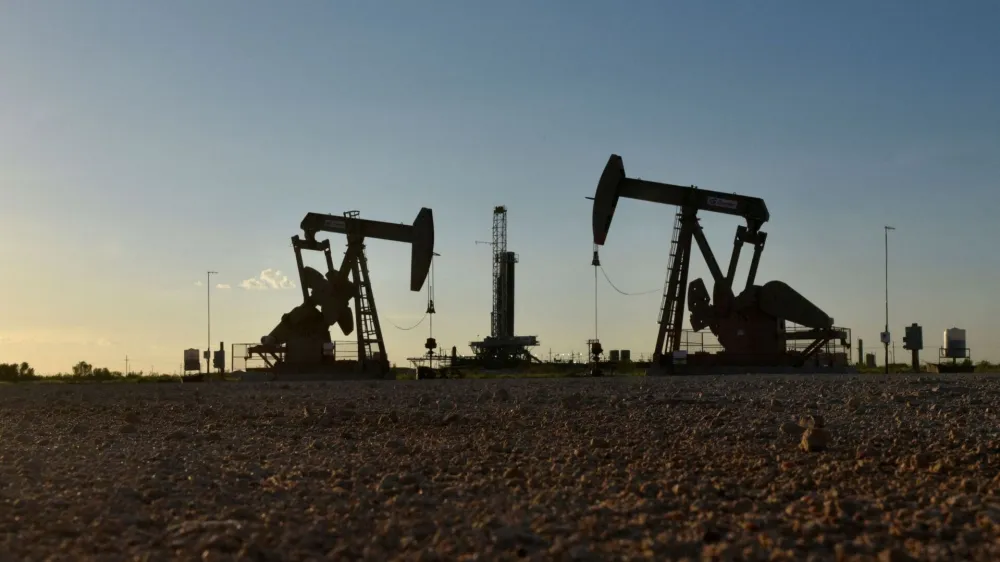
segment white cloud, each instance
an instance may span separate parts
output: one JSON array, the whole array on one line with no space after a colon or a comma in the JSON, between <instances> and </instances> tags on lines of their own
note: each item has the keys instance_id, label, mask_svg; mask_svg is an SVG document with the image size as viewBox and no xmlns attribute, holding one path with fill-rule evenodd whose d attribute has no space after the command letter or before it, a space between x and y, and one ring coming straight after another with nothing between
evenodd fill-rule
<instances>
[{"instance_id":1,"label":"white cloud","mask_svg":"<svg viewBox=\"0 0 1000 562\"><path fill-rule=\"evenodd\" d=\"M240 282L239 286L247 290L286 289L291 289L297 286L285 275L279 270L269 268L262 271L258 277L253 277Z\"/></svg>"},{"instance_id":2,"label":"white cloud","mask_svg":"<svg viewBox=\"0 0 1000 562\"><path fill-rule=\"evenodd\" d=\"M216 290L217 289L230 289L232 288L230 284L228 284L220 283L215 285ZM197 281L193 284L198 287L203 287L205 286L204 282L200 281Z\"/></svg>"},{"instance_id":3,"label":"white cloud","mask_svg":"<svg viewBox=\"0 0 1000 562\"><path fill-rule=\"evenodd\" d=\"M286 276L278 270L268 269L261 273L260 278L263 282L267 283L271 288L278 289L288 289L295 288L295 284Z\"/></svg>"},{"instance_id":4,"label":"white cloud","mask_svg":"<svg viewBox=\"0 0 1000 562\"><path fill-rule=\"evenodd\" d=\"M260 281L256 278L250 278L239 283L239 286L247 290L256 290L265 289L266 287L263 282Z\"/></svg>"}]
</instances>

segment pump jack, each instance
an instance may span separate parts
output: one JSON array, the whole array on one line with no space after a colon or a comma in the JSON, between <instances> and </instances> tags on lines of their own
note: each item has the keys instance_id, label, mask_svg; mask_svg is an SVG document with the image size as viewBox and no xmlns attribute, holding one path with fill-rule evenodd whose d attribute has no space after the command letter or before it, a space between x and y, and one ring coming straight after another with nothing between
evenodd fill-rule
<instances>
[{"instance_id":1,"label":"pump jack","mask_svg":"<svg viewBox=\"0 0 1000 562\"><path fill-rule=\"evenodd\" d=\"M659 325L651 373L676 373L687 369L674 364L675 352L680 351L685 299L690 309L690 325L695 332L708 327L725 350L721 353L687 358L686 365L745 367L799 368L829 342L836 339L845 347L850 347L850 337L846 330L834 327L832 318L782 281L771 281L760 287L754 283L767 234L759 229L770 217L766 204L759 198L641 180L626 177L621 156L612 154L604 170L593 199L593 241L596 246L604 245L619 197L677 206L679 210L676 216L666 282L658 321ZM698 210L741 216L748 224L738 227L728 268L724 275L707 241L697 216ZM711 298L704 282L701 278L688 283L692 238L697 243L714 281ZM754 251L745 288L737 297L733 285L739 256L744 243L753 244ZM814 340L802 351L787 350L788 340ZM788 332L785 325L786 320L800 325L808 329Z\"/></svg>"},{"instance_id":2,"label":"pump jack","mask_svg":"<svg viewBox=\"0 0 1000 562\"><path fill-rule=\"evenodd\" d=\"M359 371L369 377L382 378L390 374L389 363L370 281L364 242L367 237L411 244L410 291L420 291L427 277L434 252L434 229L432 209L422 207L412 225L398 224L362 219L357 211L351 211L342 216L308 213L301 223L304 239L296 235L291 238L295 253L304 303L282 316L280 323L256 345L249 349L250 353L260 355L271 370L277 374L298 373L315 374L353 372ZM357 360L355 365L335 360L333 345L329 330L335 323L347 336L357 327ZM334 267L329 240L317 241L315 235L320 232L347 234L347 248L339 270ZM325 275L303 264L302 250L323 251L328 271ZM355 306L353 318L350 309L351 300Z\"/></svg>"}]
</instances>

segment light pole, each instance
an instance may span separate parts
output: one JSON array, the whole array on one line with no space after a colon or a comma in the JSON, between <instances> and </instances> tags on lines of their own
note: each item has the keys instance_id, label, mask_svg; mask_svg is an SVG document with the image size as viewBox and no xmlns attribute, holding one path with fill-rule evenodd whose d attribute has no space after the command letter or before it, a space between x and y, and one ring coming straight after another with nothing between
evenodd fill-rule
<instances>
[{"instance_id":1,"label":"light pole","mask_svg":"<svg viewBox=\"0 0 1000 562\"><path fill-rule=\"evenodd\" d=\"M889 343L890 339L889 320L889 308L888 285L888 232L895 229L893 226L884 225L885 245L885 335L883 339L885 354L885 374L889 374Z\"/></svg>"},{"instance_id":2,"label":"light pole","mask_svg":"<svg viewBox=\"0 0 1000 562\"><path fill-rule=\"evenodd\" d=\"M208 344L206 350L207 357L206 358L206 373L211 373L211 348L212 350L211 341L211 307L210 303L211 285L210 279L212 274L218 274L214 271L208 271L207 274L207 342Z\"/></svg>"}]
</instances>

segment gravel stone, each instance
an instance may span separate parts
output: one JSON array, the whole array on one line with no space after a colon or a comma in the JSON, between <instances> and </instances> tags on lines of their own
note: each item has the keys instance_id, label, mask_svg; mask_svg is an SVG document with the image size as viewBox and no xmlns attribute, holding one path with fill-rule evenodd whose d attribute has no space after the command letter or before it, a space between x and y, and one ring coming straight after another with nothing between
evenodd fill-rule
<instances>
[{"instance_id":1,"label":"gravel stone","mask_svg":"<svg viewBox=\"0 0 1000 562\"><path fill-rule=\"evenodd\" d=\"M1000 560L1000 380L988 375L830 376L826 375L576 379L83 385L25 384L0 386L0 550L12 560L513 560Z\"/></svg>"},{"instance_id":2,"label":"gravel stone","mask_svg":"<svg viewBox=\"0 0 1000 562\"><path fill-rule=\"evenodd\" d=\"M826 450L831 438L830 433L826 430L822 428L808 428L803 433L800 445L803 450L810 452L822 451Z\"/></svg>"},{"instance_id":3,"label":"gravel stone","mask_svg":"<svg viewBox=\"0 0 1000 562\"><path fill-rule=\"evenodd\" d=\"M802 425L798 424L789 421L783 423L780 428L781 432L789 435L793 435L797 437L801 437L804 432L806 428Z\"/></svg>"}]
</instances>

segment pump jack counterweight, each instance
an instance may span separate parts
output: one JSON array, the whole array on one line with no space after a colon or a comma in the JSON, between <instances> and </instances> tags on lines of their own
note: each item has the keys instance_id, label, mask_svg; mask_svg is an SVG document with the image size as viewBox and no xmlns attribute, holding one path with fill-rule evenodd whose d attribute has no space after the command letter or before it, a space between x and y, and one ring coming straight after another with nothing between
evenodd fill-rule
<instances>
[{"instance_id":1,"label":"pump jack counterweight","mask_svg":"<svg viewBox=\"0 0 1000 562\"><path fill-rule=\"evenodd\" d=\"M650 373L723 372L729 367L745 373L748 367L782 370L802 368L824 348L837 341L849 349L850 336L847 330L834 327L832 318L784 283L775 280L758 287L754 282L767 236L760 228L771 218L766 205L761 198L627 178L621 156L612 154L599 181L593 201L593 241L596 246L604 245L619 197L677 206L677 210L668 260L668 271L658 319L659 325ZM747 224L738 226L729 263L724 273L709 245L697 216L699 210L742 217ZM690 324L694 332L709 328L724 349L721 353L711 354L700 352L689 358L681 348L685 303L690 311ZM701 278L688 282L693 242L697 244L714 282L711 294ZM753 254L745 286L738 295L734 292L735 274L743 244L753 245ZM812 343L801 350L789 350L787 344L791 341L812 339ZM786 321L804 326L804 330L788 332Z\"/></svg>"}]
</instances>

